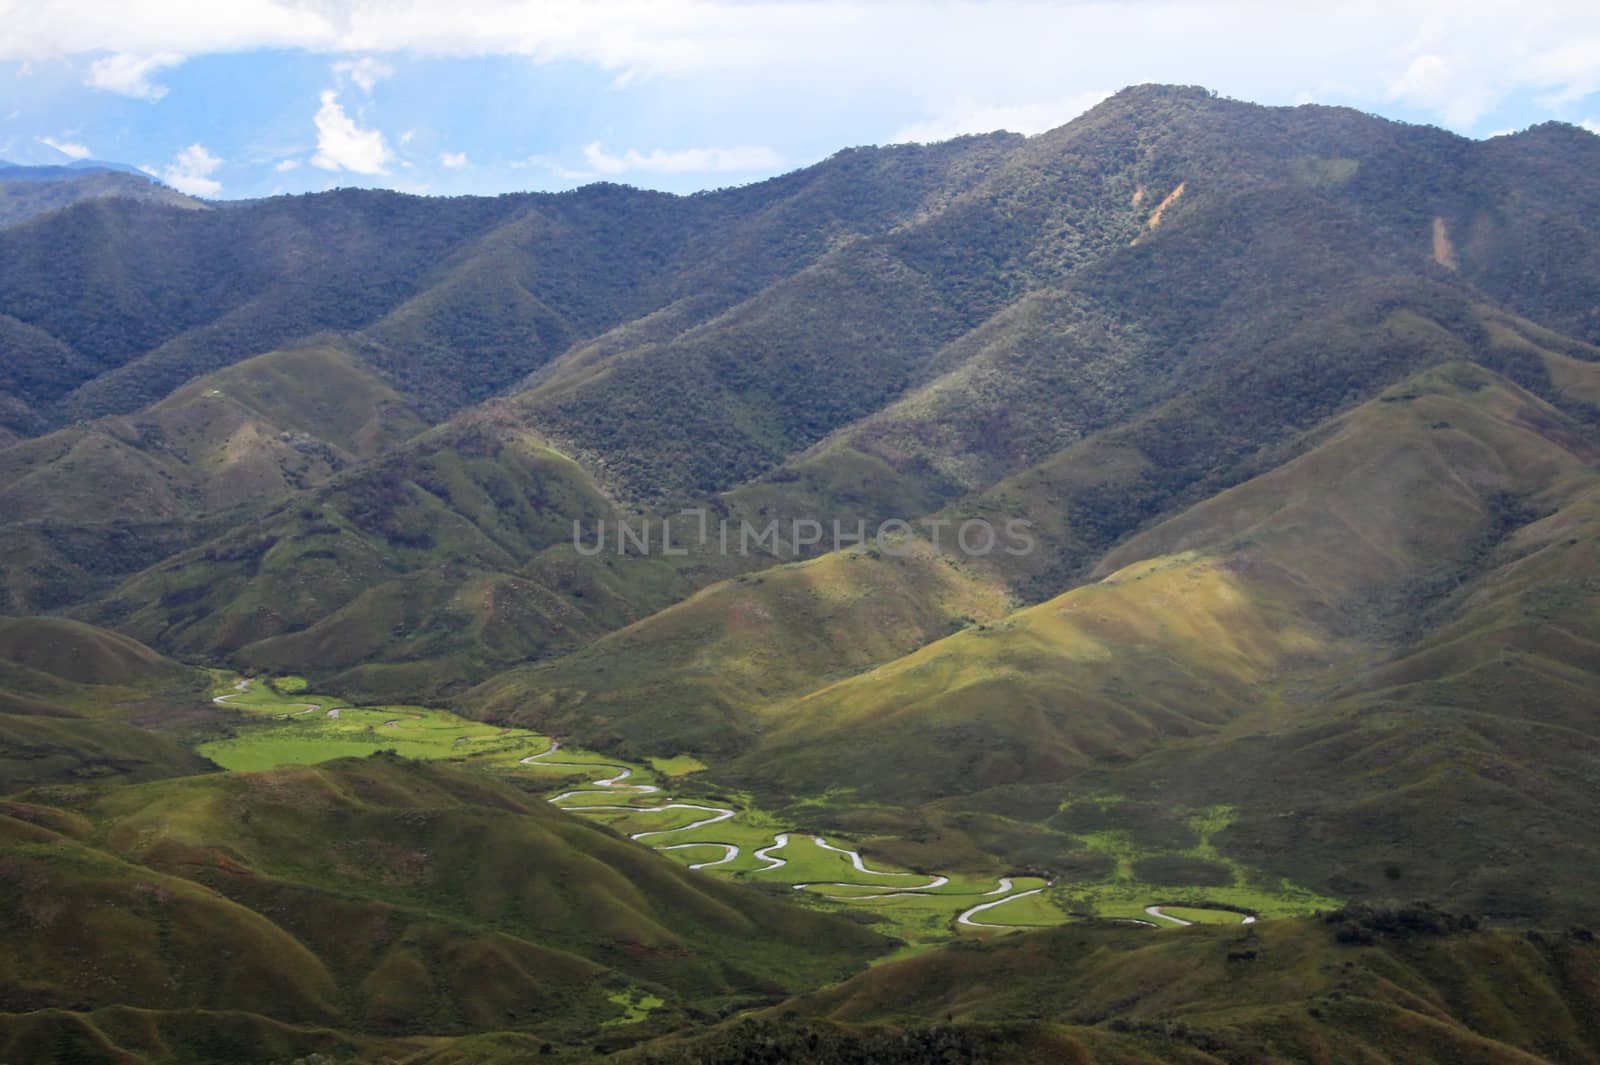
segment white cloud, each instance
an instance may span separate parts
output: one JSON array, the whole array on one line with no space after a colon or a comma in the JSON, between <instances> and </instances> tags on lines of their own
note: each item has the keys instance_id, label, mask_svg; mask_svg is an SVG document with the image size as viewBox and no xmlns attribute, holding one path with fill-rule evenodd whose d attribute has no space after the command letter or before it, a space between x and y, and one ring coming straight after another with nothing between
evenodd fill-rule
<instances>
[{"instance_id":1,"label":"white cloud","mask_svg":"<svg viewBox=\"0 0 1600 1065\"><path fill-rule=\"evenodd\" d=\"M275 166L275 170L280 173L292 171L300 167L301 163L296 159L289 158L279 161Z\"/></svg>"},{"instance_id":2,"label":"white cloud","mask_svg":"<svg viewBox=\"0 0 1600 1065\"><path fill-rule=\"evenodd\" d=\"M1600 135L1600 120L1590 118L1578 123L1582 128L1593 134Z\"/></svg>"},{"instance_id":3,"label":"white cloud","mask_svg":"<svg viewBox=\"0 0 1600 1065\"><path fill-rule=\"evenodd\" d=\"M1338 5L1263 4L1257 0L989 0L944 0L933 5L905 0L457 0L446 3L381 3L374 0L49 0L0 0L0 58L21 61L96 54L189 56L283 49L353 57L339 84L349 92L377 80L377 68L405 55L440 57L521 56L539 63L574 62L602 70L619 86L668 77L721 78L731 94L761 89L763 101L786 97L817 115L870 98L926 101L930 132L945 117L959 114L957 93L978 94L968 120L1001 111L1000 125L1021 125L1034 105L1000 106L1007 101L1067 101L1088 89L1156 79L1209 85L1231 96L1287 104L1305 86L1350 86L1321 99L1374 109L1403 100L1408 111L1467 129L1518 95L1565 107L1600 89L1600 7L1591 0L1549 0L1514 6L1491 0L1370 0Z\"/></svg>"},{"instance_id":4,"label":"white cloud","mask_svg":"<svg viewBox=\"0 0 1600 1065\"><path fill-rule=\"evenodd\" d=\"M329 15L302 8L292 0L229 0L225 3L201 3L195 0L57 0L51 3L31 4L25 13L19 5L9 4L0 37L0 57L42 59L104 51L143 54L170 52L193 55L271 47L328 49L328 41L338 33Z\"/></svg>"},{"instance_id":5,"label":"white cloud","mask_svg":"<svg viewBox=\"0 0 1600 1065\"><path fill-rule=\"evenodd\" d=\"M584 147L584 156L588 175L614 176L636 172L660 174L743 172L771 171L782 167L782 159L773 149L766 147L698 148L668 151L657 148L645 154L631 148L619 155L607 153L597 141ZM568 172L563 176L580 176L583 172Z\"/></svg>"},{"instance_id":6,"label":"white cloud","mask_svg":"<svg viewBox=\"0 0 1600 1065\"><path fill-rule=\"evenodd\" d=\"M408 146L417 135L416 129L407 129L399 136L398 141L399 145L403 147Z\"/></svg>"},{"instance_id":7,"label":"white cloud","mask_svg":"<svg viewBox=\"0 0 1600 1065\"><path fill-rule=\"evenodd\" d=\"M318 138L316 154L311 159L312 165L325 170L336 171L343 170L366 175L379 175L387 173L387 166L394 157L380 130L361 128L348 116L339 102L335 91L327 90L320 95L321 105L314 118Z\"/></svg>"},{"instance_id":8,"label":"white cloud","mask_svg":"<svg viewBox=\"0 0 1600 1065\"><path fill-rule=\"evenodd\" d=\"M96 60L91 64L86 84L91 87L138 99L157 101L168 93L167 87L151 82L150 76L160 70L175 66L183 61L183 56L173 52L159 52L148 55L119 53Z\"/></svg>"},{"instance_id":9,"label":"white cloud","mask_svg":"<svg viewBox=\"0 0 1600 1065\"><path fill-rule=\"evenodd\" d=\"M1434 54L1423 54L1414 57L1403 73L1390 85L1389 97L1431 111L1448 123L1459 128L1471 128L1497 101L1498 95L1483 76L1483 72Z\"/></svg>"},{"instance_id":10,"label":"white cloud","mask_svg":"<svg viewBox=\"0 0 1600 1065\"><path fill-rule=\"evenodd\" d=\"M92 154L90 149L81 143L59 140L47 136L38 138L39 142L75 160L87 159Z\"/></svg>"},{"instance_id":11,"label":"white cloud","mask_svg":"<svg viewBox=\"0 0 1600 1065\"><path fill-rule=\"evenodd\" d=\"M221 183L210 177L224 161L213 155L201 144L195 143L181 150L175 157L173 162L161 171L161 176L166 183L184 193L199 196L214 196L222 189Z\"/></svg>"},{"instance_id":12,"label":"white cloud","mask_svg":"<svg viewBox=\"0 0 1600 1065\"><path fill-rule=\"evenodd\" d=\"M895 143L933 143L968 134L1006 130L1031 136L1065 124L1105 99L1111 93L1103 91L1090 91L1051 102L1004 106L982 106L969 99L960 100L939 115L901 128L888 139Z\"/></svg>"},{"instance_id":13,"label":"white cloud","mask_svg":"<svg viewBox=\"0 0 1600 1065\"><path fill-rule=\"evenodd\" d=\"M1576 28L1565 42L1534 57L1531 64L1538 81L1552 88L1549 94L1551 102L1558 105L1573 102L1600 89L1600 32L1591 26L1587 35Z\"/></svg>"},{"instance_id":14,"label":"white cloud","mask_svg":"<svg viewBox=\"0 0 1600 1065\"><path fill-rule=\"evenodd\" d=\"M1437 99L1445 95L1449 87L1450 71L1448 62L1441 57L1434 55L1421 55L1414 58L1403 74L1389 89L1392 96L1405 98Z\"/></svg>"},{"instance_id":15,"label":"white cloud","mask_svg":"<svg viewBox=\"0 0 1600 1065\"><path fill-rule=\"evenodd\" d=\"M370 94L377 83L393 74L393 67L369 55L360 58L336 62L333 67L335 74L347 78L365 92Z\"/></svg>"},{"instance_id":16,"label":"white cloud","mask_svg":"<svg viewBox=\"0 0 1600 1065\"><path fill-rule=\"evenodd\" d=\"M449 169L462 169L468 166L468 158L465 152L456 153L442 152L439 157L440 164Z\"/></svg>"}]
</instances>

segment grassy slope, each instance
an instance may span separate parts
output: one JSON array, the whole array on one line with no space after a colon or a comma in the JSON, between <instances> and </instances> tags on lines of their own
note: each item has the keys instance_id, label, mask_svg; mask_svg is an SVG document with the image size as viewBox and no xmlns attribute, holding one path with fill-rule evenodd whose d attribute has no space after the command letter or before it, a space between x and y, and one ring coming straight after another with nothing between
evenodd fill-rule
<instances>
[{"instance_id":1,"label":"grassy slope","mask_svg":"<svg viewBox=\"0 0 1600 1065\"><path fill-rule=\"evenodd\" d=\"M1490 494L1482 534L1454 570L1445 564L1416 584L1397 584L1353 622L1374 625L1400 649L1389 660L1335 679L1319 693L1292 693L1293 713L1267 729L1224 735L1192 750L1167 752L1127 774L1121 785L1178 803L1242 802L1244 813L1218 840L1228 852L1338 894L1381 898L1415 892L1515 922L1595 912L1583 885L1597 869L1590 825L1597 749L1590 735L1600 634L1586 588L1595 563L1596 497L1588 468L1562 470L1534 452L1501 448L1482 485ZM1588 464L1594 450L1547 408L1507 405L1504 396L1487 390L1479 401L1499 418L1561 441ZM1365 535L1356 509L1336 522L1303 524L1304 553L1324 574L1338 574L1339 533ZM1195 523L1168 525L1171 538L1146 546L1155 551L1205 533L1205 521L1235 520L1214 507L1197 509ZM1593 364L1565 360L1570 388L1584 390L1600 377ZM1413 504L1373 497L1370 515L1418 512ZM1417 520L1410 534L1425 543L1431 524ZM1437 433L1459 432L1461 420L1446 416ZM1463 836L1464 811L1472 811L1473 828ZM1425 394L1401 402L1429 402Z\"/></svg>"},{"instance_id":2,"label":"grassy slope","mask_svg":"<svg viewBox=\"0 0 1600 1065\"><path fill-rule=\"evenodd\" d=\"M1346 352L1382 352L1358 370L1355 357L1327 361L1338 377L1318 399L1295 359L1259 361L1232 371L1124 426L1094 434L985 492L940 512L949 521L983 516L997 526L1014 517L1028 521L1041 547L1023 558L997 554L967 571L998 589L1008 584L1023 594L1058 583L1096 557L1098 547L1152 510L1156 513L1291 458L1320 439L1312 434L1253 451L1262 441L1275 441L1343 395L1351 375L1380 381L1400 367L1474 355L1502 365L1509 339L1540 332L1523 320L1470 314L1459 294L1447 294L1435 310L1451 328L1410 311L1365 309L1282 342L1283 351L1331 343ZM823 640L840 649L832 658L815 656L814 617L786 629L798 638L767 641L753 673L749 657L732 656L717 625L690 627L684 621L725 602L723 595L686 612L675 608L576 656L504 676L482 687L468 701L486 713L528 715L602 745L629 738L614 726L621 713L667 743L714 743L720 751L748 742L774 692L794 692L883 659L857 652L853 634L875 629L877 615L871 603L851 612L843 602L826 615L837 635ZM732 492L737 514L846 513L881 515L885 490L901 494L907 481L880 459L833 450L796 467L801 477L764 483ZM1555 349L1542 354L1562 380L1582 383L1592 364L1578 359L1582 347L1544 333ZM1330 569L1328 596L1356 598L1339 609L1382 613L1397 606L1374 603L1375 586L1357 589ZM1338 514L1314 559L1331 567L1361 566L1338 557L1337 531L1351 516ZM1348 490L1306 463L1304 492ZM1219 394L1274 397L1223 417ZM924 613L938 597L938 584L900 585L899 601L925 594ZM1395 425L1368 419L1384 440L1422 427L1413 420ZM1458 531L1471 544L1474 503L1460 502L1448 517L1467 517ZM1451 474L1439 463L1413 466L1407 476L1420 481ZM841 478L829 455L856 455L856 472ZM1553 379L1528 381L1558 403L1568 402ZM1393 514L1411 508L1405 489L1386 489ZM890 579L871 576L881 559L850 567L867 583ZM739 579L744 597L765 595L751 577ZM1406 560L1379 559L1393 581ZM1414 561L1440 545L1405 545ZM707 682L708 665L739 684ZM1162 553L1141 547L1119 558Z\"/></svg>"},{"instance_id":3,"label":"grassy slope","mask_svg":"<svg viewBox=\"0 0 1600 1065\"><path fill-rule=\"evenodd\" d=\"M216 767L180 741L124 722L55 717L32 712L0 712L0 794L51 783L94 782L110 780L143 781L211 771Z\"/></svg>"},{"instance_id":4,"label":"grassy slope","mask_svg":"<svg viewBox=\"0 0 1600 1065\"><path fill-rule=\"evenodd\" d=\"M1167 738L1205 734L1271 700L1275 681L1360 663L1383 644L1387 595L1464 564L1487 531L1489 497L1513 485L1557 495L1593 481L1581 442L1552 409L1481 370L1457 366L1424 376L1318 431L1307 453L1136 538L1105 560L1098 581L1019 613L995 627L961 633L866 674L830 686L781 711L779 728L749 764L752 773L809 792L842 777L869 793L906 799L1064 773L1087 760L1113 760L1146 752ZM904 728L914 722L920 743L908 750Z\"/></svg>"},{"instance_id":5,"label":"grassy slope","mask_svg":"<svg viewBox=\"0 0 1600 1065\"><path fill-rule=\"evenodd\" d=\"M1201 803L1218 793L1214 775L1227 769L1229 793L1249 811L1220 840L1229 852L1346 895L1438 897L1512 923L1596 913L1587 885L1600 871L1594 816L1600 749L1592 736L1600 631L1584 589L1593 571L1600 516L1592 490L1506 538L1485 555L1482 577L1430 604L1439 626L1390 662L1352 678L1331 701L1304 707L1294 719L1266 735L1233 738L1202 749L1155 760L1132 775L1147 789L1158 778L1167 798Z\"/></svg>"},{"instance_id":6,"label":"grassy slope","mask_svg":"<svg viewBox=\"0 0 1600 1065\"><path fill-rule=\"evenodd\" d=\"M867 549L840 552L712 585L688 599L548 665L508 672L468 694L464 704L480 715L533 725L545 731L582 732L590 741L643 753L681 751L730 753L749 743L762 707L896 657L971 621L998 617L1007 606L1006 590L920 545L904 558L892 558Z\"/></svg>"},{"instance_id":7,"label":"grassy slope","mask_svg":"<svg viewBox=\"0 0 1600 1065\"><path fill-rule=\"evenodd\" d=\"M197 379L137 414L100 419L0 448L0 500L9 523L0 557L0 577L14 612L54 610L112 588L118 579L258 514L268 502L323 480L355 462L389 450L424 427L408 402L342 345L323 344L272 352Z\"/></svg>"},{"instance_id":8,"label":"grassy slope","mask_svg":"<svg viewBox=\"0 0 1600 1065\"><path fill-rule=\"evenodd\" d=\"M862 675L824 688L777 712L773 733L744 762L740 773L796 794L841 787L866 798L912 801L1028 779L1059 779L1090 761L1136 756L1169 737L1201 734L1219 727L1254 702L1254 691L1288 655L1325 655L1327 642L1309 626L1296 624L1291 603L1259 594L1221 562L1183 555L1129 568L1112 579L1021 612L996 625L960 633Z\"/></svg>"},{"instance_id":9,"label":"grassy slope","mask_svg":"<svg viewBox=\"0 0 1600 1065\"><path fill-rule=\"evenodd\" d=\"M0 452L0 503L15 520L59 519L86 522L172 518L244 504L257 504L323 479L359 458L379 454L425 428L402 396L339 347L323 346L292 349L263 355L193 381L143 412L59 431Z\"/></svg>"},{"instance_id":10,"label":"grassy slope","mask_svg":"<svg viewBox=\"0 0 1600 1065\"><path fill-rule=\"evenodd\" d=\"M768 714L774 728L733 772L769 797L828 794L839 827L903 837L883 852L897 862L956 864L972 847L1057 864L1068 882L1081 876L1100 831L1127 832L1168 853L1188 834L1180 812L1238 803L1241 813L1216 839L1221 852L1333 895L1383 898L1413 890L1515 921L1592 913L1581 888L1595 859L1585 843L1595 758L1586 723L1595 666L1592 610L1583 594L1595 493L1593 450L1577 422L1483 369L1453 364L1413 379L1309 435L1290 461L1137 536L1104 560L1097 582L814 693ZM1057 805L1098 794L1132 799L1088 820ZM1494 810L1484 834L1449 827L1468 810ZM891 815L873 803L925 804L920 813ZM1508 865L1481 861L1487 836Z\"/></svg>"},{"instance_id":11,"label":"grassy slope","mask_svg":"<svg viewBox=\"0 0 1600 1065\"><path fill-rule=\"evenodd\" d=\"M127 718L159 716L164 708L198 704L205 689L204 677L120 634L61 619L0 617L0 795L51 782L104 780L110 778L137 781L205 772L215 767L174 738L127 723Z\"/></svg>"},{"instance_id":12,"label":"grassy slope","mask_svg":"<svg viewBox=\"0 0 1600 1065\"><path fill-rule=\"evenodd\" d=\"M993 1061L1257 1062L1400 1063L1590 1061L1600 1050L1593 971L1597 958L1594 942L1555 935L1527 939L1504 933L1404 929L1381 915L1329 923L1317 920L1271 922L1252 929L1195 928L1164 935L1102 927L1073 927L958 947L879 967L836 988L802 997L768 1014L762 1024L731 1025L680 1050L664 1047L635 1056L640 1061L734 1062L753 1042L822 1046L850 1061L879 1038L886 1053L871 1060L899 1061L942 1043L979 1048ZM891 1041L874 1036L879 1024L907 1030ZM1422 912L1419 924L1439 923L1438 916Z\"/></svg>"},{"instance_id":13,"label":"grassy slope","mask_svg":"<svg viewBox=\"0 0 1600 1065\"><path fill-rule=\"evenodd\" d=\"M615 997L664 999L654 1023L682 1019L684 1009L772 995L840 975L882 947L880 938L855 924L803 911L748 890L711 881L484 776L379 757L259 773L188 779L102 791L46 787L5 808L0 824L7 839L0 880L10 891L45 885L4 910L10 968L3 982L8 1009L135 1007L165 1012L196 1007L257 1013L264 1023L330 1025L352 1035L453 1034L516 1027L563 1041L591 1033L621 1013Z\"/></svg>"},{"instance_id":14,"label":"grassy slope","mask_svg":"<svg viewBox=\"0 0 1600 1065\"><path fill-rule=\"evenodd\" d=\"M391 1060L418 1052L417 1044L403 1039L354 1037L329 1027L280 1023L250 1012L191 1008L162 1011L113 1006L86 1012L50 1009L0 1015L0 1053L12 1061L65 1060L111 1065L134 1065L178 1059L211 1062L279 1062L321 1053L339 1060L364 1055ZM521 1048L526 1052L537 1052L542 1042L533 1039Z\"/></svg>"},{"instance_id":15,"label":"grassy slope","mask_svg":"<svg viewBox=\"0 0 1600 1065\"><path fill-rule=\"evenodd\" d=\"M0 660L4 660L9 675L19 677L24 670L63 686L80 685L149 690L165 686L177 686L189 680L192 672L126 636L65 619L0 617Z\"/></svg>"},{"instance_id":16,"label":"grassy slope","mask_svg":"<svg viewBox=\"0 0 1600 1065\"><path fill-rule=\"evenodd\" d=\"M556 625L524 626L525 610L548 611L555 622L568 612L562 597L530 584L529 602L507 605L483 586L467 580L468 574L508 575L544 547L571 537L571 521L610 513L610 506L582 469L535 437L468 428L448 431L342 476L324 488L280 505L260 521L132 579L104 609L129 631L184 651L202 652L256 645L243 657L268 668L316 670L323 675L359 664L461 653L520 654L561 634Z\"/></svg>"}]
</instances>

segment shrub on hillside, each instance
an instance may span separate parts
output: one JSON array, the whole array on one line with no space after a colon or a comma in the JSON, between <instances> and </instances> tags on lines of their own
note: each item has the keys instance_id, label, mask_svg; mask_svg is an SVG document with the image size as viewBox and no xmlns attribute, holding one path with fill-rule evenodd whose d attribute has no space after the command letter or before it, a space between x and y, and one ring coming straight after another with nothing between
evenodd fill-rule
<instances>
[{"instance_id":1,"label":"shrub on hillside","mask_svg":"<svg viewBox=\"0 0 1600 1065\"><path fill-rule=\"evenodd\" d=\"M1419 902L1395 908L1384 908L1352 904L1324 916L1324 922L1336 928L1335 937L1338 942L1352 944L1372 944L1381 936L1404 938L1424 936L1440 936L1478 930L1478 920L1472 916L1446 913L1425 902Z\"/></svg>"},{"instance_id":2,"label":"shrub on hillside","mask_svg":"<svg viewBox=\"0 0 1600 1065\"><path fill-rule=\"evenodd\" d=\"M1205 886L1224 886L1232 883L1232 871L1224 864L1199 858L1180 855L1159 855L1135 861L1133 869L1137 878L1150 883Z\"/></svg>"}]
</instances>

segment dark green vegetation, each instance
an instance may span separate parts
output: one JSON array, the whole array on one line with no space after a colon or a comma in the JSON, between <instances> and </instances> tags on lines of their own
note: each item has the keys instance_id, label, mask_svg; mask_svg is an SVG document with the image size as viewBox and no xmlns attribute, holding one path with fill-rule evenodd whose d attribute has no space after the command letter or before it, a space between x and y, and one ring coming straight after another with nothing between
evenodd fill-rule
<instances>
[{"instance_id":1,"label":"dark green vegetation","mask_svg":"<svg viewBox=\"0 0 1600 1065\"><path fill-rule=\"evenodd\" d=\"M1584 941L1517 933L1600 921L1600 316L1600 137L1555 124L1480 143L1335 108L1261 109L1186 87L1127 89L1059 131L847 152L768 183L684 198L600 185L565 194L439 201L351 190L201 211L99 198L0 231L0 588L17 621L0 643L8 792L25 791L28 876L80 878L159 943L171 940L128 876L222 922L223 902L249 913L251 980L193 1012L103 982L144 955L93 968L53 961L5 1031L67 1048L116 1044L134 1053L227 1060L230 1053L509 1060L598 1040L620 1047L826 980L892 947L840 903L718 883L719 875L762 882L754 849L790 827L856 845L879 869L942 871L964 890L1003 874L1051 885L998 911L1012 927L1077 919L1079 926L905 958L755 1022L649 1052L709 1059L1214 1060L1593 1060L1593 953ZM658 855L545 807L538 773L374 760L208 775L199 748L246 770L385 735L364 713L264 739L245 704L214 706L204 666L299 677L294 687L357 702L442 706L629 761L683 767L669 794L745 814L693 837L746 848L726 870L684 871L714 849ZM715 522L930 520L901 545L771 545L723 554L679 517L670 554L618 554L614 522L669 517L688 506ZM1161 931L1096 926L1160 902L1197 919L1425 899L1491 927L1400 935L1418 915ZM547 865L579 883L649 882L637 898L605 887L559 937L526 892ZM1037 549L973 559L954 549L955 525L1026 521ZM378 875L390 845L449 858ZM571 543L603 520L614 537L593 557ZM843 859L805 841L792 854L809 871ZM588 813L630 833L663 814ZM381 900L391 938L356 936ZM314 977L286 986L290 942ZM309 805L260 803L280 782ZM738 941L710 913L756 929ZM379 850L338 857L339 838Z\"/></svg>"},{"instance_id":2,"label":"dark green vegetation","mask_svg":"<svg viewBox=\"0 0 1600 1065\"><path fill-rule=\"evenodd\" d=\"M1476 932L1438 911L1414 908L1396 911L1343 911L1322 919L1276 922L1242 930L1198 927L1156 937L1105 926L1076 926L957 947L876 968L838 987L801 998L756 1018L741 1020L685 1044L654 1046L628 1060L667 1063L979 1061L1212 1065L1223 1062L1424 1065L1428 1063L1592 1061L1600 1006L1594 975L1600 952L1588 930L1549 935Z\"/></svg>"}]
</instances>

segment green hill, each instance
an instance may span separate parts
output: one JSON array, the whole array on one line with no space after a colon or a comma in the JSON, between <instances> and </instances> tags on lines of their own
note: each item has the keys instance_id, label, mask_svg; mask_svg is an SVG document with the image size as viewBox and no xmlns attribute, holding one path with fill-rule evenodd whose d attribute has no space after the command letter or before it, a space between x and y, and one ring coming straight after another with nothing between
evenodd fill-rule
<instances>
[{"instance_id":1,"label":"green hill","mask_svg":"<svg viewBox=\"0 0 1600 1065\"><path fill-rule=\"evenodd\" d=\"M146 689L179 684L188 679L189 671L126 636L62 619L0 617L0 661L5 661L12 677L28 671L47 683Z\"/></svg>"},{"instance_id":2,"label":"green hill","mask_svg":"<svg viewBox=\"0 0 1600 1065\"><path fill-rule=\"evenodd\" d=\"M409 401L380 378L343 344L321 343L269 353L196 379L144 411L80 424L0 448L0 499L7 536L0 560L12 611L55 610L109 589L120 579L184 547L251 519L274 500L323 481L350 465L386 452L426 428Z\"/></svg>"},{"instance_id":3,"label":"green hill","mask_svg":"<svg viewBox=\"0 0 1600 1065\"><path fill-rule=\"evenodd\" d=\"M203 677L127 637L76 622L43 618L0 617L0 795L31 786L58 781L143 780L205 772L215 768L177 738L128 723L137 717L154 722L200 702L207 685Z\"/></svg>"},{"instance_id":4,"label":"green hill","mask_svg":"<svg viewBox=\"0 0 1600 1065\"><path fill-rule=\"evenodd\" d=\"M1449 366L1406 382L1310 434L1293 459L1136 536L1103 560L1092 582L989 626L979 626L770 710L755 748L734 765L733 778L776 797L829 793L833 802L985 810L1041 822L1079 796L1111 793L1193 809L1225 803L1247 812L1216 841L1225 851L1339 895L1383 895L1393 887L1380 870L1397 854L1430 853L1425 884L1432 897L1525 918L1591 911L1579 898L1591 859L1579 833L1553 851L1519 842L1534 825L1588 821L1582 790L1559 783L1593 763L1586 740L1548 757L1568 770L1519 778L1515 767L1544 758L1546 728L1581 729L1593 684L1592 617L1577 588L1594 489L1593 450L1578 425L1503 379L1468 366ZM1504 845L1518 855L1519 874L1462 873L1480 838L1440 833L1441 826L1486 803L1497 812ZM1510 881L1541 886L1517 911L1487 894L1518 895Z\"/></svg>"},{"instance_id":5,"label":"green hill","mask_svg":"<svg viewBox=\"0 0 1600 1065\"><path fill-rule=\"evenodd\" d=\"M0 451L0 501L13 518L101 521L113 516L129 519L173 518L268 500L322 480L355 461L379 454L426 428L401 396L345 351L329 346L300 348L264 355L200 378L142 412L56 432Z\"/></svg>"},{"instance_id":6,"label":"green hill","mask_svg":"<svg viewBox=\"0 0 1600 1065\"><path fill-rule=\"evenodd\" d=\"M1010 600L1003 585L958 567L925 547L900 557L874 556L868 549L835 553L715 584L681 602L548 664L509 671L464 695L464 704L480 715L564 734L582 734L594 742L640 756L668 750L731 755L750 743L764 710L835 679L889 661L978 618L993 619L1004 613Z\"/></svg>"},{"instance_id":7,"label":"green hill","mask_svg":"<svg viewBox=\"0 0 1600 1065\"><path fill-rule=\"evenodd\" d=\"M447 1037L498 1029L562 1043L600 1038L609 1022L628 1022L635 1002L646 1031L682 1023L686 1013L762 1001L845 974L881 947L881 938L860 926L691 874L645 848L556 811L540 798L459 770L379 756L317 767L195 778L101 791L42 789L4 807L0 828L7 838L0 890L12 893L0 925L9 966L0 977L0 1039L27 1040L40 1025L77 1023L108 1044L123 1044L126 1030L102 1019L108 1009L149 1011L129 1050L144 1053L153 1031L182 1027L192 1010L237 1018L213 1025L203 1060L269 1060L283 1045L312 1050L330 1027L349 1045L391 1037ZM281 1033L257 1046L248 1043L252 1026Z\"/></svg>"},{"instance_id":8,"label":"green hill","mask_svg":"<svg viewBox=\"0 0 1600 1065\"><path fill-rule=\"evenodd\" d=\"M515 575L543 549L570 539L572 523L612 514L612 506L584 469L534 435L468 425L443 428L398 451L334 477L327 485L277 503L261 518L136 575L91 615L143 638L184 653L223 653L250 646L241 657L262 668L336 675L346 670L427 659L441 660L438 685L488 660L527 657L568 636L563 622L581 635L599 635L595 622L567 606L568 595ZM383 680L346 677L345 688L383 688ZM414 691L421 685L415 677L399 682ZM452 654L465 660L450 667Z\"/></svg>"},{"instance_id":9,"label":"green hill","mask_svg":"<svg viewBox=\"0 0 1600 1065\"><path fill-rule=\"evenodd\" d=\"M1463 930L1456 919L1425 908L1388 911L1342 911L1321 920L1276 921L1240 930L1200 926L1165 935L1105 926L1066 928L959 947L880 967L842 984L678 1047L661 1046L629 1056L632 1061L713 1063L778 1060L914 1062L945 1055L993 1062L1108 1061L1134 1063L1301 1062L1440 1063L1466 1061L1529 1063L1591 1060L1597 1052L1594 937L1588 932L1519 935Z\"/></svg>"}]
</instances>

